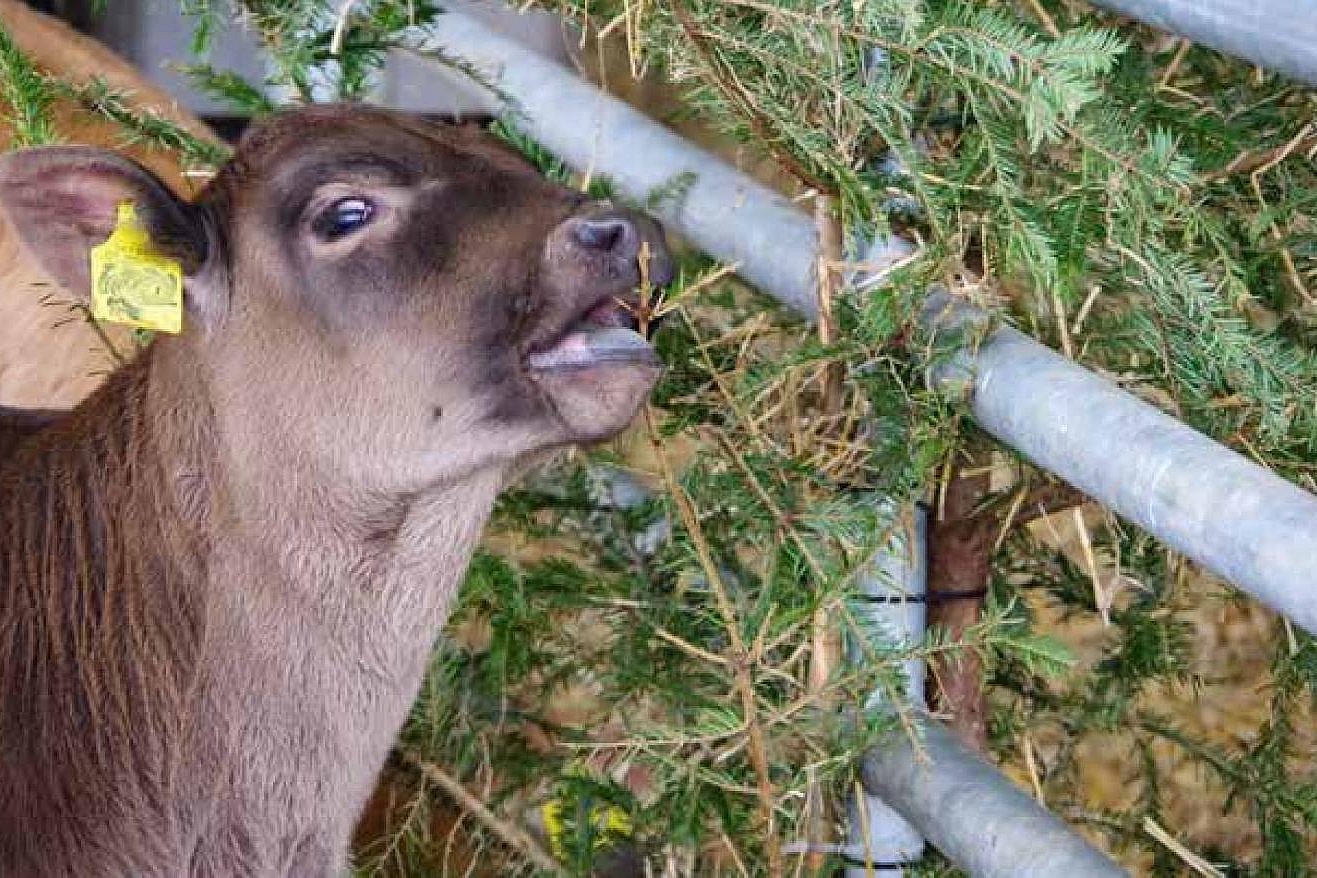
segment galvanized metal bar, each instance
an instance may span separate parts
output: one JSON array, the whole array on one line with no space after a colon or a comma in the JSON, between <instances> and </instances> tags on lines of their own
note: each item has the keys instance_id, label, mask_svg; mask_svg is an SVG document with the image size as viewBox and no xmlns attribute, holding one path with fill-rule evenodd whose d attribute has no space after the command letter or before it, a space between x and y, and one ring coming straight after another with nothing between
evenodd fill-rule
<instances>
[{"instance_id":1,"label":"galvanized metal bar","mask_svg":"<svg viewBox=\"0 0 1317 878\"><path fill-rule=\"evenodd\" d=\"M856 576L857 590L863 605L856 610L856 617L870 624L885 645L916 648L924 642L926 626L927 549L928 511L922 505L911 508L908 522L901 522L896 509L889 502L886 509L894 536ZM847 799L848 838L842 852L846 859L844 878L869 878L879 866L883 875L905 874L904 865L917 861L925 850L925 838L910 822L873 792L867 790L858 802L853 795ZM923 654L915 653L904 663L907 703L922 708L927 670ZM865 707L870 710L891 710L884 692L880 688L872 693ZM864 661L862 645L852 642L849 658L854 664Z\"/></svg>"},{"instance_id":2,"label":"galvanized metal bar","mask_svg":"<svg viewBox=\"0 0 1317 878\"><path fill-rule=\"evenodd\" d=\"M976 878L1116 878L1126 873L1027 794L1003 778L997 770L966 749L939 722L931 720L923 724L923 736L918 748L902 735L866 754L862 767L864 786L916 825L931 844Z\"/></svg>"},{"instance_id":3,"label":"galvanized metal bar","mask_svg":"<svg viewBox=\"0 0 1317 878\"><path fill-rule=\"evenodd\" d=\"M1281 72L1307 83L1317 85L1317 0L1093 0L1097 4L1261 66Z\"/></svg>"},{"instance_id":4,"label":"galvanized metal bar","mask_svg":"<svg viewBox=\"0 0 1317 878\"><path fill-rule=\"evenodd\" d=\"M1203 564L1312 633L1317 633L1317 497L1268 471L1015 330L1004 326L993 332L972 353L966 350L934 371L934 381L962 385L972 381L971 409L977 423L1043 468L1058 475L1172 547ZM952 332L987 319L985 315L941 291L930 296L924 311L924 325Z\"/></svg>"}]
</instances>

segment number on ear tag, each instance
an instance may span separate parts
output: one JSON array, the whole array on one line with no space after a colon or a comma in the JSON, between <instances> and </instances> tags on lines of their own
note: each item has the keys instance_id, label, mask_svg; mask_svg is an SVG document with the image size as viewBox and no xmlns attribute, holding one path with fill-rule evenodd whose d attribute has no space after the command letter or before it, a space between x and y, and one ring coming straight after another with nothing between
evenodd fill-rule
<instances>
[{"instance_id":1,"label":"number on ear tag","mask_svg":"<svg viewBox=\"0 0 1317 878\"><path fill-rule=\"evenodd\" d=\"M149 235L137 216L133 203L127 200L118 205L115 228L108 239L91 250L91 274L92 314L95 319L173 334L181 333L183 304L182 270L177 260L153 252Z\"/></svg>"}]
</instances>

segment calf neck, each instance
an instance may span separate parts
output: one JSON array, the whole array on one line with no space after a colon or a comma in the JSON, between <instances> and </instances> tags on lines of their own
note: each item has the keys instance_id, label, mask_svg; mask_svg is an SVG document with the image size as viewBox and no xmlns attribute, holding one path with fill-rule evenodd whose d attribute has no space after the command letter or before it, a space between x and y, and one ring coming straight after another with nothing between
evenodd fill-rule
<instances>
[{"instance_id":1,"label":"calf neck","mask_svg":"<svg viewBox=\"0 0 1317 878\"><path fill-rule=\"evenodd\" d=\"M549 184L483 133L360 108L321 106L274 117L249 133L213 184L192 203L180 202L142 168L109 153L70 147L20 152L0 160L0 201L28 247L68 289L88 292L87 250L109 234L119 202L133 200L157 247L185 268L186 330L155 342L70 414L0 412L0 861L4 875L329 875L344 870L350 830L421 681L431 648L495 497L513 468L545 449L609 437L628 423L658 374L654 353L629 326L623 298L638 284L642 244L656 257L647 274L661 283L670 273L660 234L651 222Z\"/></svg>"}]
</instances>

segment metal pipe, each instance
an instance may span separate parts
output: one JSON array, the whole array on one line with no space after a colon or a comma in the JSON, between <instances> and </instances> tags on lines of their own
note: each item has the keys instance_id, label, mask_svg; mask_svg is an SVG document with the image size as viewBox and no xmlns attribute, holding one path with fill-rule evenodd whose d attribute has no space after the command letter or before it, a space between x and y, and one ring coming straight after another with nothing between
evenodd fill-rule
<instances>
[{"instance_id":1,"label":"metal pipe","mask_svg":"<svg viewBox=\"0 0 1317 878\"><path fill-rule=\"evenodd\" d=\"M1063 874L1070 878L1108 878L1127 874L988 764L962 746L938 721L923 717L919 754L903 732L865 754L861 769L866 793L862 809L851 803L848 843L841 852L847 857L846 878L867 878L878 868L886 875L920 858L926 837L937 849L977 878L1030 878ZM916 506L911 520L856 578L860 595L869 599L860 617L873 624L887 645L922 643L925 622L927 509ZM922 709L925 662L920 658L907 661L904 671L909 685L909 704ZM877 692L865 704L868 710L892 709Z\"/></svg>"},{"instance_id":2,"label":"metal pipe","mask_svg":"<svg viewBox=\"0 0 1317 878\"><path fill-rule=\"evenodd\" d=\"M1093 0L1099 5L1267 68L1282 72L1307 83L1317 85L1317 0Z\"/></svg>"},{"instance_id":3,"label":"metal pipe","mask_svg":"<svg viewBox=\"0 0 1317 878\"><path fill-rule=\"evenodd\" d=\"M902 528L895 509L887 504L894 537L855 578L861 604L856 616L872 626L883 647L918 647L924 641L926 617L926 587L927 509L920 504L912 508L912 519ZM904 873L903 864L913 863L923 855L925 838L899 812L868 790L860 802L848 796L848 838L842 852L846 859L845 878L869 878L876 868L884 868L883 874ZM923 708L927 662L916 652L903 664L908 704ZM869 710L891 710L880 688L871 695L865 707ZM852 663L863 661L865 655L859 643L852 643L849 652Z\"/></svg>"},{"instance_id":4,"label":"metal pipe","mask_svg":"<svg viewBox=\"0 0 1317 878\"><path fill-rule=\"evenodd\" d=\"M471 64L515 102L510 108L522 130L571 166L608 177L618 192L637 201L703 251L739 268L737 273L809 319L816 315L815 255L818 237L812 222L786 198L683 139L553 61L526 50L521 45L461 13L451 11L439 16L423 38L423 49L433 49ZM408 66L452 68L423 56L400 50L391 60L399 77L413 78Z\"/></svg>"},{"instance_id":5,"label":"metal pipe","mask_svg":"<svg viewBox=\"0 0 1317 878\"><path fill-rule=\"evenodd\" d=\"M925 721L918 749L900 732L892 741L868 751L861 766L865 787L907 817L935 847L976 878L1114 878L1127 874L983 760L968 751L938 721Z\"/></svg>"},{"instance_id":6,"label":"metal pipe","mask_svg":"<svg viewBox=\"0 0 1317 878\"><path fill-rule=\"evenodd\" d=\"M966 350L934 369L934 382L962 386L972 379L971 409L977 423L1046 470L1058 475L1172 547L1203 564L1312 633L1317 631L1317 497L1255 464L1015 330L1004 326L991 333L973 354ZM987 319L986 315L943 292L935 292L924 305L924 324L939 331L962 331Z\"/></svg>"}]
</instances>

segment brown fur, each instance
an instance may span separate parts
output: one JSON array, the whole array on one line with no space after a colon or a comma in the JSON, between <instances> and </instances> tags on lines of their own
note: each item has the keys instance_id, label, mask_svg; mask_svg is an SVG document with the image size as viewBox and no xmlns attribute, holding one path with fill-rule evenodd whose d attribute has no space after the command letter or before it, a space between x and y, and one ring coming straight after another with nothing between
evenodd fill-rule
<instances>
[{"instance_id":1,"label":"brown fur","mask_svg":"<svg viewBox=\"0 0 1317 878\"><path fill-rule=\"evenodd\" d=\"M543 348L593 307L636 284L635 252L583 246L575 235L584 215L616 215L666 259L653 226L550 185L485 136L361 108L310 108L270 121L247 137L233 162L194 206L180 203L142 169L93 150L23 152L0 161L0 195L26 242L64 286L86 293L85 248L106 235L116 202L132 196L160 245L188 269L186 333L158 341L68 417L44 427L0 415L0 788L0 875L330 875L344 867L349 833L424 673L429 651L496 494L515 466L545 448L612 435L628 422L656 375L647 359L536 377L524 367L527 351ZM343 239L323 239L314 230L325 195L367 195L379 206L371 224Z\"/></svg>"}]
</instances>

